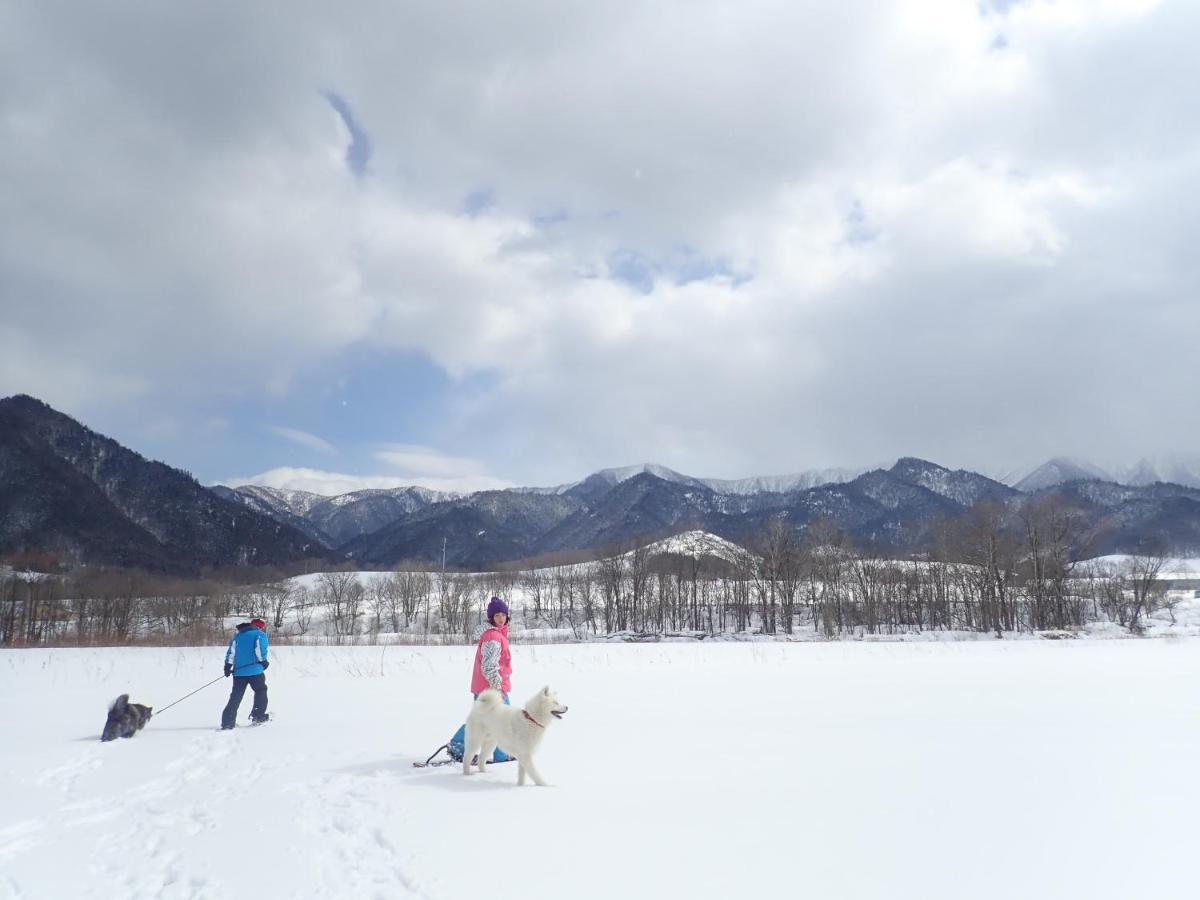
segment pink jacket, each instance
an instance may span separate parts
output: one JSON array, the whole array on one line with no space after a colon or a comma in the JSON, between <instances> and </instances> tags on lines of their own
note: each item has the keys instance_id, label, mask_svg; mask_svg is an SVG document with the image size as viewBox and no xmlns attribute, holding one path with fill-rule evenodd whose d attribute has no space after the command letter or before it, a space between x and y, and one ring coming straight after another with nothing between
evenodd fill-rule
<instances>
[{"instance_id":1,"label":"pink jacket","mask_svg":"<svg viewBox=\"0 0 1200 900\"><path fill-rule=\"evenodd\" d=\"M474 661L471 690L473 694L477 694L489 688L496 688L507 694L510 690L511 660L508 641L508 624L498 628L492 625L480 636Z\"/></svg>"}]
</instances>

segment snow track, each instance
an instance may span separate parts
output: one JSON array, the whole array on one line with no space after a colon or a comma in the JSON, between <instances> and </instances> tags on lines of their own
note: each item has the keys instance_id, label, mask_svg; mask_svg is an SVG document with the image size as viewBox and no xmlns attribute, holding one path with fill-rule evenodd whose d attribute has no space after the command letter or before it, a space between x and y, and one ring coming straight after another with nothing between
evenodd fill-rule
<instances>
[{"instance_id":1,"label":"snow track","mask_svg":"<svg viewBox=\"0 0 1200 900\"><path fill-rule=\"evenodd\" d=\"M464 780L458 768L414 769L466 716L470 648L278 648L269 676L271 707L283 713L266 728L216 729L228 684L221 683L155 718L137 737L101 745L97 738L109 700L125 691L136 701L162 706L212 677L221 649L8 651L0 656L0 716L10 727L0 739L0 900L274 897L303 898L553 898L785 896L878 898L1191 897L1200 745L1200 640L1144 641L515 647L517 701L550 682L572 711L548 733L539 764L555 788L516 787L512 765ZM1108 847L1138 865L1120 866Z\"/></svg>"},{"instance_id":2,"label":"snow track","mask_svg":"<svg viewBox=\"0 0 1200 900\"><path fill-rule=\"evenodd\" d=\"M386 899L404 896L426 897L406 872L412 860L398 848L405 835L419 826L403 808L394 806L394 780L390 776L367 778L351 775L339 775L326 778L313 787L303 791L304 814L300 821L305 832L315 837L322 851L316 863L321 895Z\"/></svg>"}]
</instances>

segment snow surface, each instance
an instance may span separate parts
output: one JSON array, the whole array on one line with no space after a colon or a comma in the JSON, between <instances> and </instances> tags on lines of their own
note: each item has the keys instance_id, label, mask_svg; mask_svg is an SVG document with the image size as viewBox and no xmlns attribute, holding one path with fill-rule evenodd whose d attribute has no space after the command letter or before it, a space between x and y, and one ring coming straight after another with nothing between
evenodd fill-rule
<instances>
[{"instance_id":1,"label":"snow surface","mask_svg":"<svg viewBox=\"0 0 1200 900\"><path fill-rule=\"evenodd\" d=\"M598 477L614 485L646 472L666 481L685 484L703 485L718 494L737 495L747 495L763 492L778 493L811 488L830 483L849 482L869 469L834 468L814 469L786 475L760 476L737 479L698 478L682 474L664 466L652 463L634 465L600 470L588 477ZM581 483L577 482L557 489L563 492Z\"/></svg>"},{"instance_id":2,"label":"snow surface","mask_svg":"<svg viewBox=\"0 0 1200 900\"><path fill-rule=\"evenodd\" d=\"M700 530L692 530L646 545L644 549L652 554L672 554L680 556L698 557L707 555L731 561L739 559L745 552L741 547L712 533ZM625 554L625 557L633 557L633 550Z\"/></svg>"},{"instance_id":3,"label":"snow surface","mask_svg":"<svg viewBox=\"0 0 1200 900\"><path fill-rule=\"evenodd\" d=\"M1074 480L1098 480L1107 482L1114 481L1114 476L1105 470L1088 462L1065 457L1055 457L1044 463L1022 477L1012 486L1019 491L1030 493Z\"/></svg>"},{"instance_id":4,"label":"snow surface","mask_svg":"<svg viewBox=\"0 0 1200 900\"><path fill-rule=\"evenodd\" d=\"M1028 471L997 477L1003 482L1024 491L1054 486L1064 481L1083 478L1136 486L1145 486L1160 482L1171 483L1191 487L1200 487L1200 456L1193 454L1168 454L1141 458L1134 464L1111 464L1100 466L1092 462L1068 457L1056 457Z\"/></svg>"},{"instance_id":5,"label":"snow surface","mask_svg":"<svg viewBox=\"0 0 1200 900\"><path fill-rule=\"evenodd\" d=\"M219 673L221 648L17 650L0 653L0 898L561 898L565 897L1064 898L1194 897L1200 745L1200 640L1167 640L514 647L516 700L550 682L571 711L548 735L538 763L554 788L516 787L512 763L466 779L455 768L413 769L464 719L471 648L278 647L268 677L274 722L262 728L215 729L228 682L222 680L156 718L134 740L97 741L108 702L120 691L161 708Z\"/></svg>"},{"instance_id":6,"label":"snow surface","mask_svg":"<svg viewBox=\"0 0 1200 900\"><path fill-rule=\"evenodd\" d=\"M1158 580L1192 580L1200 578L1200 558L1190 557L1166 558L1162 567L1156 576ZM1125 554L1110 554L1081 561L1077 566L1119 569L1127 566L1139 557Z\"/></svg>"}]
</instances>

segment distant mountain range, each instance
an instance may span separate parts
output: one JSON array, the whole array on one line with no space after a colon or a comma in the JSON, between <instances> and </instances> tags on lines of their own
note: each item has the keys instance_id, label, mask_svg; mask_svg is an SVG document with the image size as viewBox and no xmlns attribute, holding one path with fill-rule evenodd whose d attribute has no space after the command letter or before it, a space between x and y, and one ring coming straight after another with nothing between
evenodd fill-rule
<instances>
[{"instance_id":1,"label":"distant mountain range","mask_svg":"<svg viewBox=\"0 0 1200 900\"><path fill-rule=\"evenodd\" d=\"M238 503L292 525L325 546L334 547L354 538L374 531L437 502L456 499L461 495L438 492L415 486L384 490L365 490L329 497L302 491L253 486L233 488L218 485L211 488L219 497Z\"/></svg>"},{"instance_id":2,"label":"distant mountain range","mask_svg":"<svg viewBox=\"0 0 1200 900\"><path fill-rule=\"evenodd\" d=\"M286 565L305 559L350 560L364 568L387 567L408 560L444 561L450 566L482 567L529 558L578 555L696 529L745 543L776 517L800 532L819 520L826 520L863 544L903 553L927 547L937 523L960 516L984 499L1017 508L1052 493L1060 497L1084 518L1096 552L1134 551L1149 537L1161 538L1177 549L1200 549L1200 465L1193 470L1182 460L1138 464L1121 484L1097 467L1064 458L1054 459L1008 484L971 471L953 470L913 457L873 470L820 470L785 476L731 480L695 478L652 464L602 470L569 485L448 495L418 487L359 491L334 497L255 486L204 488L185 473L145 459L32 398L20 396L0 400L0 554L38 550L68 561L180 572L247 564ZM1191 483L1162 481L1164 472Z\"/></svg>"},{"instance_id":3,"label":"distant mountain range","mask_svg":"<svg viewBox=\"0 0 1200 900\"><path fill-rule=\"evenodd\" d=\"M1014 481L1012 485L1023 492L1033 492L1073 481L1097 480L1135 486L1145 486L1166 482L1200 489L1200 457L1175 455L1155 458L1143 458L1131 466L1107 469L1088 462L1065 457L1055 457Z\"/></svg>"},{"instance_id":4,"label":"distant mountain range","mask_svg":"<svg viewBox=\"0 0 1200 900\"><path fill-rule=\"evenodd\" d=\"M818 520L827 520L863 543L903 553L927 547L936 523L959 516L984 499L1017 506L1053 493L1065 499L1082 517L1091 533L1094 552L1136 550L1149 535L1181 548L1200 547L1200 490L1177 484L1122 485L1097 479L1097 469L1059 458L1018 479L1016 487L967 470L951 470L921 459L903 458L890 467L861 472L827 470L780 477L732 481L696 478L653 464L602 470L574 483L553 488L519 488L466 495L410 494L411 488L358 492L330 499L308 494L300 503L292 492L246 487L218 489L232 500L243 494L267 513L274 497L281 517L334 502L346 521L352 521L348 508L369 503L380 517L357 516L364 530L342 542L326 534L328 545L367 568L392 566L407 560L440 561L444 550L447 565L468 567L611 548L695 528L736 541L750 541L770 519L780 517L800 532ZM391 518L384 501L399 495L413 508Z\"/></svg>"},{"instance_id":5,"label":"distant mountain range","mask_svg":"<svg viewBox=\"0 0 1200 900\"><path fill-rule=\"evenodd\" d=\"M661 465L647 463L639 465L601 470L585 479L594 485L611 487L642 474L650 474L667 481L704 487L718 494L742 495L760 493L780 493L819 486L825 484L849 481L868 470L839 468L816 469L790 475L754 477L734 480L701 478L684 475ZM556 493L566 493L579 486L581 481L553 489Z\"/></svg>"}]
</instances>

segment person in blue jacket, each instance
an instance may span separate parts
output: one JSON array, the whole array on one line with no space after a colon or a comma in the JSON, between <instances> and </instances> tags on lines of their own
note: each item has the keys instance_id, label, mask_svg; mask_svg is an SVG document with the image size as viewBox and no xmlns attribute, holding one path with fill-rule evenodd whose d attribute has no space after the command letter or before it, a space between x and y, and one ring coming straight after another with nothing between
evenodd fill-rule
<instances>
[{"instance_id":1,"label":"person in blue jacket","mask_svg":"<svg viewBox=\"0 0 1200 900\"><path fill-rule=\"evenodd\" d=\"M259 723L267 721L267 686L264 672L269 665L268 656L269 644L265 630L266 622L257 618L237 625L237 633L229 643L224 666L224 677L233 677L233 685L229 699L222 714L221 729L226 730L235 728L237 713L248 685L252 688L254 696L250 717L252 722Z\"/></svg>"}]
</instances>

